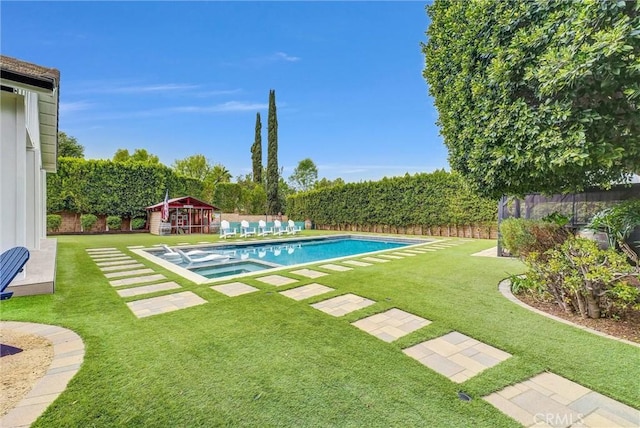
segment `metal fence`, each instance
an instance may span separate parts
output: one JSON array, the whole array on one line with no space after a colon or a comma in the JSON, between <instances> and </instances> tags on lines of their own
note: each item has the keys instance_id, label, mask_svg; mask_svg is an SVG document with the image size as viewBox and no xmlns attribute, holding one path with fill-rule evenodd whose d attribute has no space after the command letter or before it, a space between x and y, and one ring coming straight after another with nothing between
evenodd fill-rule
<instances>
[{"instance_id":1,"label":"metal fence","mask_svg":"<svg viewBox=\"0 0 640 428\"><path fill-rule=\"evenodd\" d=\"M587 225L597 212L626 200L640 198L640 182L628 185L615 186L608 190L598 189L588 190L581 193L547 196L540 194L530 194L521 199L512 197L504 197L500 200L498 208L498 224L508 218L519 218L539 220L555 213L561 214L569 218L569 226L575 230ZM629 239L630 244L640 240L640 228L637 228ZM503 255L499 234L498 243L498 255Z\"/></svg>"}]
</instances>

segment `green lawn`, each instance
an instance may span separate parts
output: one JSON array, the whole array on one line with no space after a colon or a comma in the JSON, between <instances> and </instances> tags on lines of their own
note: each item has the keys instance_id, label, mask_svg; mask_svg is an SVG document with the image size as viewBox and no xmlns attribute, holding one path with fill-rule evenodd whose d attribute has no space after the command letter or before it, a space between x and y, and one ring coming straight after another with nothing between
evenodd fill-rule
<instances>
[{"instance_id":1,"label":"green lawn","mask_svg":"<svg viewBox=\"0 0 640 428\"><path fill-rule=\"evenodd\" d=\"M115 246L126 252L126 246L199 241L212 238L201 235L169 237L138 235L58 236L57 289L54 295L15 298L2 303L1 319L56 324L76 331L86 345L85 362L66 390L35 423L36 427L145 426L171 427L252 426L410 426L511 427L520 425L479 398L546 370L551 371L637 408L640 401L638 352L638 348L602 338L532 313L506 300L497 290L498 281L525 268L516 260L469 256L494 245L494 241L478 240L460 246L319 278L276 288L280 291L314 281L335 288L335 292L300 302L279 295L274 287L250 279L242 280L261 291L232 298L213 291L206 285L196 285L135 255L141 262L175 281L207 300L207 304L142 319L136 318L125 305L126 300L119 297L84 249ZM459 386L403 354L401 349L455 330L509 352L514 356ZM428 326L389 344L350 325L354 320L395 307L434 321ZM338 319L310 307L310 303L349 292L378 301L376 304ZM456 395L462 389L475 399L462 403Z\"/></svg>"}]
</instances>

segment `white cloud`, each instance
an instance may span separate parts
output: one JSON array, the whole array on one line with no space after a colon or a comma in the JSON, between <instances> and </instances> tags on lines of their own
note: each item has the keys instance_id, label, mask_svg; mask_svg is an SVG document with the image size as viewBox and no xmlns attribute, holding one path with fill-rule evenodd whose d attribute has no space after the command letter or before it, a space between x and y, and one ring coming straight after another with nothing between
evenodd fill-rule
<instances>
[{"instance_id":1,"label":"white cloud","mask_svg":"<svg viewBox=\"0 0 640 428\"><path fill-rule=\"evenodd\" d=\"M268 108L268 104L266 103L245 102L237 101L229 101L227 102L210 106L186 106L169 108L171 111L180 112L194 112L196 113L221 112L254 111Z\"/></svg>"},{"instance_id":2,"label":"white cloud","mask_svg":"<svg viewBox=\"0 0 640 428\"><path fill-rule=\"evenodd\" d=\"M59 114L68 114L74 112L83 111L88 110L92 108L94 104L89 102L83 101L78 101L74 102L59 102Z\"/></svg>"},{"instance_id":3,"label":"white cloud","mask_svg":"<svg viewBox=\"0 0 640 428\"><path fill-rule=\"evenodd\" d=\"M292 62L296 62L300 60L302 58L289 55L283 52L277 52L273 55L275 59L281 59L285 61Z\"/></svg>"}]
</instances>

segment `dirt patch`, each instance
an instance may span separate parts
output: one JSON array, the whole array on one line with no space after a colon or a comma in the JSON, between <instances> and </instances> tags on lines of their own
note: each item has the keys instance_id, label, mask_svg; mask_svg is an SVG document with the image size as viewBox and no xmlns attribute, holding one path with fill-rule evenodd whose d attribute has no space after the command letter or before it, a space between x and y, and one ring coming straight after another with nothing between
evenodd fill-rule
<instances>
[{"instance_id":1,"label":"dirt patch","mask_svg":"<svg viewBox=\"0 0 640 428\"><path fill-rule=\"evenodd\" d=\"M566 313L554 302L550 302L538 301L527 295L520 294L514 296L524 303L537 309L572 322L610 335L619 338L635 342L640 343L640 311L628 311L623 320L619 320L603 318L597 319L585 319L578 315Z\"/></svg>"},{"instance_id":2,"label":"dirt patch","mask_svg":"<svg viewBox=\"0 0 640 428\"><path fill-rule=\"evenodd\" d=\"M22 349L24 351L11 355L7 355L0 358L0 386L0 416L4 416L26 396L38 380L43 377L50 365L53 358L53 347L51 342L39 336L6 329L0 329L0 343Z\"/></svg>"}]
</instances>

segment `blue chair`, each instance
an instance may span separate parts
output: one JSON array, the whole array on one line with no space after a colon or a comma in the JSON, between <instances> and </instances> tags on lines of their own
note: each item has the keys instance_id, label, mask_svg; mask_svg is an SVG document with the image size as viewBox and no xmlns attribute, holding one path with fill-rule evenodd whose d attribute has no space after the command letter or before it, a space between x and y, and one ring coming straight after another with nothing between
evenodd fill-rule
<instances>
[{"instance_id":1,"label":"blue chair","mask_svg":"<svg viewBox=\"0 0 640 428\"><path fill-rule=\"evenodd\" d=\"M5 292L5 290L15 277L23 268L29 259L30 255L26 247L15 247L3 252L0 256L0 300L6 300L12 297L13 292Z\"/></svg>"}]
</instances>

